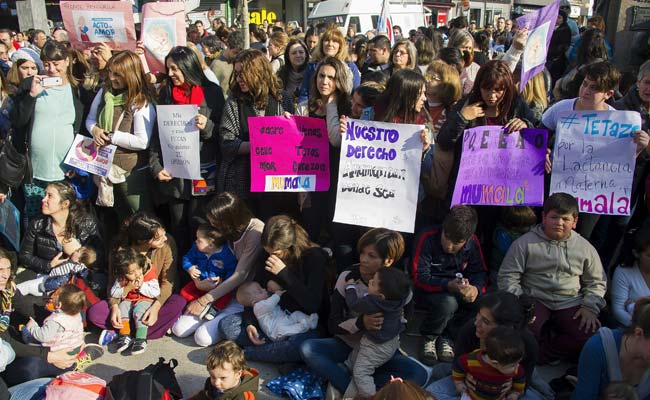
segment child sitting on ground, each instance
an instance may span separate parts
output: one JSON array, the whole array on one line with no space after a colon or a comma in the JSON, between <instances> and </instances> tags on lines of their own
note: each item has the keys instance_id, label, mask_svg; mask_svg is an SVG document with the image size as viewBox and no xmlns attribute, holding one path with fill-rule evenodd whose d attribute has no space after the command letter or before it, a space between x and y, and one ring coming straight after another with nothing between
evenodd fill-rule
<instances>
[{"instance_id":1,"label":"child sitting on ground","mask_svg":"<svg viewBox=\"0 0 650 400\"><path fill-rule=\"evenodd\" d=\"M57 292L53 300L55 307L55 311L46 318L41 326L31 318L21 330L23 336L23 340L27 343L40 343L42 346L50 348L50 352L55 352L64 349L73 349L67 354L72 355L77 355L81 352L84 342L84 331L81 313L86 303L86 296L82 290L73 285L68 284L61 287Z\"/></svg>"},{"instance_id":2,"label":"child sitting on ground","mask_svg":"<svg viewBox=\"0 0 650 400\"><path fill-rule=\"evenodd\" d=\"M233 341L221 341L212 349L207 359L206 366L210 376L206 381L203 390L189 399L191 400L254 400L259 388L259 372L253 368L247 369L244 353Z\"/></svg>"},{"instance_id":3,"label":"child sitting on ground","mask_svg":"<svg viewBox=\"0 0 650 400\"><path fill-rule=\"evenodd\" d=\"M462 394L461 400L496 400L500 399L517 400L525 391L525 377L524 370L520 363L523 357L525 349L520 333L509 327L495 327L485 339L485 351L479 349L462 355L453 362L452 375L457 391ZM504 395L501 390L505 386L509 386L510 390ZM468 385L466 381L468 375L472 375L472 384Z\"/></svg>"},{"instance_id":4,"label":"child sitting on ground","mask_svg":"<svg viewBox=\"0 0 650 400\"><path fill-rule=\"evenodd\" d=\"M490 286L496 289L498 271L505 255L513 242L521 236L529 231L537 221L537 217L531 207L525 206L511 206L507 207L502 207L500 220L497 225L493 234L492 242L493 246L492 251L492 264L490 269L489 278Z\"/></svg>"},{"instance_id":5,"label":"child sitting on ground","mask_svg":"<svg viewBox=\"0 0 650 400\"><path fill-rule=\"evenodd\" d=\"M82 247L72 252L68 260L52 268L48 275L40 274L34 279L26 281L16 285L17 289L24 295L43 296L52 292L67 283L73 275L85 279L89 276L90 271L97 259L97 254L92 248Z\"/></svg>"},{"instance_id":6,"label":"child sitting on ground","mask_svg":"<svg viewBox=\"0 0 650 400\"><path fill-rule=\"evenodd\" d=\"M125 248L117 251L114 256L112 264L117 279L111 289L111 297L121 299L119 306L120 323L112 325L119 330L117 345L117 352L122 352L126 350L132 345L131 354L140 354L146 351L148 327L142 321L143 316L160 294L160 288L158 280L157 271L151 267L150 262L147 257L131 248ZM130 319L132 315L135 327L135 339L131 339L131 330Z\"/></svg>"},{"instance_id":7,"label":"child sitting on ground","mask_svg":"<svg viewBox=\"0 0 650 400\"><path fill-rule=\"evenodd\" d=\"M259 283L254 281L241 284L236 293L236 298L239 303L245 307L252 307L255 315L264 334L273 341L278 341L284 338L309 331L316 328L318 323L318 314L315 313L308 315L300 311L295 311L289 314L279 307L280 297L284 292L279 290L271 295L267 290L263 289Z\"/></svg>"},{"instance_id":8,"label":"child sitting on ground","mask_svg":"<svg viewBox=\"0 0 650 400\"><path fill-rule=\"evenodd\" d=\"M353 381L360 396L366 398L375 394L376 390L373 375L376 369L384 364L393 357L399 346L399 335L404 327L403 316L403 308L411 296L410 280L405 273L396 268L380 268L369 282L367 295L359 298L356 291L356 279L348 279L346 289L346 303L349 309L359 314L370 315L378 313L383 313L383 322L380 330L374 331L366 331L360 340L359 347L350 354L350 361L352 365Z\"/></svg>"},{"instance_id":9,"label":"child sitting on ground","mask_svg":"<svg viewBox=\"0 0 650 400\"><path fill-rule=\"evenodd\" d=\"M189 303L204 295L205 291L198 289L196 285L197 281L213 278L216 284L228 279L234 272L237 264L237 260L233 252L225 242L219 233L209 225L203 224L197 229L195 242L190 250L183 258L182 268L191 276L192 280L182 288L180 293ZM198 316L207 320L214 319L217 313L228 305L232 297L230 293L223 296L212 304L208 304Z\"/></svg>"}]
</instances>

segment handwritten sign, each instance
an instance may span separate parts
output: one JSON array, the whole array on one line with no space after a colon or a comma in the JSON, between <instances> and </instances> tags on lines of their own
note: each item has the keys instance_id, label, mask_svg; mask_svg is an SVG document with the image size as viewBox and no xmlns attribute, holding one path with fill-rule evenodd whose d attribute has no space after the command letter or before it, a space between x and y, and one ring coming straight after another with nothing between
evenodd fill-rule
<instances>
[{"instance_id":1,"label":"handwritten sign","mask_svg":"<svg viewBox=\"0 0 650 400\"><path fill-rule=\"evenodd\" d=\"M420 136L423 125L409 125L356 120L348 120L347 131L342 139L340 164L334 221L344 223L372 227L383 227L404 232L413 232L415 220L422 151Z\"/></svg>"},{"instance_id":2,"label":"handwritten sign","mask_svg":"<svg viewBox=\"0 0 650 400\"><path fill-rule=\"evenodd\" d=\"M507 135L502 126L481 126L464 131L462 153L458 175L451 204L489 205L506 206L519 205L542 206L544 198L544 166L548 132L540 129L524 129Z\"/></svg>"},{"instance_id":3,"label":"handwritten sign","mask_svg":"<svg viewBox=\"0 0 650 400\"><path fill-rule=\"evenodd\" d=\"M165 71L164 60L168 53L173 47L186 44L185 16L185 11L184 4L180 2L167 2L163 3L147 3L142 6L142 23L141 36L145 49L145 56L149 68L155 71Z\"/></svg>"},{"instance_id":4,"label":"handwritten sign","mask_svg":"<svg viewBox=\"0 0 650 400\"><path fill-rule=\"evenodd\" d=\"M577 198L581 212L598 214L623 215L630 215L630 199L635 162L635 146L633 142L634 132L641 128L641 118L638 112L624 111L570 111L560 115L557 123L555 147L553 153L553 162L550 193L561 192L569 193Z\"/></svg>"},{"instance_id":5,"label":"handwritten sign","mask_svg":"<svg viewBox=\"0 0 650 400\"><path fill-rule=\"evenodd\" d=\"M8 198L4 202L0 203L0 231L8 241L9 241L16 251L20 251L20 212Z\"/></svg>"},{"instance_id":6,"label":"handwritten sign","mask_svg":"<svg viewBox=\"0 0 650 400\"><path fill-rule=\"evenodd\" d=\"M200 147L199 133L195 119L198 113L198 107L194 105L158 105L157 110L157 117L160 142L162 152L164 169L172 176L177 178L201 180Z\"/></svg>"},{"instance_id":7,"label":"handwritten sign","mask_svg":"<svg viewBox=\"0 0 650 400\"><path fill-rule=\"evenodd\" d=\"M559 11L560 0L557 0L552 3L542 8L530 13L525 14L516 19L520 29L526 28L529 32L522 59L522 66L520 86L520 91L523 92L527 82L538 73L544 70L550 43Z\"/></svg>"},{"instance_id":8,"label":"handwritten sign","mask_svg":"<svg viewBox=\"0 0 650 400\"><path fill-rule=\"evenodd\" d=\"M101 43L105 43L115 50L135 50L136 38L132 6L129 2L117 1L61 1L60 6L62 18L71 43L72 47L83 50Z\"/></svg>"},{"instance_id":9,"label":"handwritten sign","mask_svg":"<svg viewBox=\"0 0 650 400\"><path fill-rule=\"evenodd\" d=\"M327 127L324 119L305 117L252 117L248 119L251 148L250 154L251 162L251 192L288 192L311 191L327 191L330 185L329 162L329 149Z\"/></svg>"},{"instance_id":10,"label":"handwritten sign","mask_svg":"<svg viewBox=\"0 0 650 400\"><path fill-rule=\"evenodd\" d=\"M68 152L64 161L65 164L93 174L105 177L108 176L113 160L116 149L115 145L96 146L93 139L77 134Z\"/></svg>"}]
</instances>

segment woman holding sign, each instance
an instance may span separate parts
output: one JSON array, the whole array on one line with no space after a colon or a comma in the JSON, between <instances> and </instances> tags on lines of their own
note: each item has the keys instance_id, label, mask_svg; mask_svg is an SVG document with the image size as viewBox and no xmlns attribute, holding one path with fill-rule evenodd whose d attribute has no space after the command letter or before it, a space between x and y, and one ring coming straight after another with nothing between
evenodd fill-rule
<instances>
[{"instance_id":1,"label":"woman holding sign","mask_svg":"<svg viewBox=\"0 0 650 400\"><path fill-rule=\"evenodd\" d=\"M92 135L96 145L101 146L112 144L117 147L111 168L110 178L96 177L95 182L99 189L98 204L111 207L115 198L115 208L120 222L139 210L147 211L153 209L149 187L149 175L147 161L148 154L147 150L155 121L156 114L144 75L140 58L133 52L123 51L111 58L107 64L108 78L95 97L86 121L86 127Z\"/></svg>"},{"instance_id":2,"label":"woman holding sign","mask_svg":"<svg viewBox=\"0 0 650 400\"><path fill-rule=\"evenodd\" d=\"M26 205L26 215L30 217L40 214L41 200L45 193L45 188L49 182L62 181L66 176L66 168L63 162L74 140L75 135L80 132L83 116L83 105L79 99L79 93L76 82L72 75L68 50L64 44L56 42L47 42L43 48L40 55L47 75L35 75L22 81L15 96L15 107L11 115L14 131L13 143L27 143L29 147L29 156L31 157L33 182L24 186ZM20 146L17 151L25 151L24 146Z\"/></svg>"},{"instance_id":3,"label":"woman holding sign","mask_svg":"<svg viewBox=\"0 0 650 400\"><path fill-rule=\"evenodd\" d=\"M156 182L154 188L155 198L161 203L166 203L169 209L172 234L177 241L179 252L183 253L189 249L192 235L189 229L191 219L204 202L202 197L214 190L215 171L219 157L216 135L225 101L221 87L209 81L203 72L201 65L195 53L187 47L177 46L170 51L165 60L167 80L159 95L159 105L194 105L198 107L198 113L195 120L199 131L200 145L200 154L201 170L211 171L201 180L194 180L175 178L164 168L159 135L153 134L149 156L149 165Z\"/></svg>"}]
</instances>

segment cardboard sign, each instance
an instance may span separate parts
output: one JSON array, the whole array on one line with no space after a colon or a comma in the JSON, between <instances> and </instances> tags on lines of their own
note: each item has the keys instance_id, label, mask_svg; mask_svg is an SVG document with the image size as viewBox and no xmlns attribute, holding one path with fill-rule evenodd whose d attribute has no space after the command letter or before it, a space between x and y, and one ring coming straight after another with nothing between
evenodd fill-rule
<instances>
[{"instance_id":1,"label":"cardboard sign","mask_svg":"<svg viewBox=\"0 0 650 400\"><path fill-rule=\"evenodd\" d=\"M199 131L195 121L199 108L195 105L158 105L157 110L157 116L159 135L164 168L172 177L201 180L200 145Z\"/></svg>"},{"instance_id":2,"label":"cardboard sign","mask_svg":"<svg viewBox=\"0 0 650 400\"><path fill-rule=\"evenodd\" d=\"M129 2L117 1L61 1L60 6L62 18L72 47L82 50L104 42L113 49L120 50L135 50L136 44L136 38L132 6Z\"/></svg>"},{"instance_id":3,"label":"cardboard sign","mask_svg":"<svg viewBox=\"0 0 650 400\"><path fill-rule=\"evenodd\" d=\"M553 153L553 162L550 193L563 192L570 194L577 198L580 211L586 213L618 215L630 215L631 194L637 146L633 143L634 131L641 129L641 118L639 113L630 111L570 111L560 114L557 125L555 147Z\"/></svg>"},{"instance_id":4,"label":"cardboard sign","mask_svg":"<svg viewBox=\"0 0 650 400\"><path fill-rule=\"evenodd\" d=\"M185 46L186 42L185 17L184 4L180 2L167 2L163 3L147 3L143 5L142 20L141 39L145 48L145 56L149 69L155 71L165 71L164 59L172 48L176 46Z\"/></svg>"},{"instance_id":5,"label":"cardboard sign","mask_svg":"<svg viewBox=\"0 0 650 400\"><path fill-rule=\"evenodd\" d=\"M346 133L342 139L340 164L334 221L344 223L372 227L383 227L403 232L413 232L417 205L422 152L422 144L420 140L420 133L425 126L355 120L348 120Z\"/></svg>"},{"instance_id":6,"label":"cardboard sign","mask_svg":"<svg viewBox=\"0 0 650 400\"><path fill-rule=\"evenodd\" d=\"M329 149L327 127L325 121L319 118L301 117L286 118L282 116L275 117L250 117L248 121L250 139L251 179L251 192L283 192L328 191L330 184L330 176Z\"/></svg>"}]
</instances>

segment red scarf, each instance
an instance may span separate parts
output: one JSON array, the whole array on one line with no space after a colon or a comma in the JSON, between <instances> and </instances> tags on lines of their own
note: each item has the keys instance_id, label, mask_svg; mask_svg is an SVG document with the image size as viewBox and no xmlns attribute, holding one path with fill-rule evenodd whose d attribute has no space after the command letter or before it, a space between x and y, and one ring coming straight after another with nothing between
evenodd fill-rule
<instances>
[{"instance_id":1,"label":"red scarf","mask_svg":"<svg viewBox=\"0 0 650 400\"><path fill-rule=\"evenodd\" d=\"M181 105L193 104L194 105L200 106L204 100L204 94L203 90L201 86L190 86L186 84L180 86L172 86L172 96L174 104Z\"/></svg>"}]
</instances>

